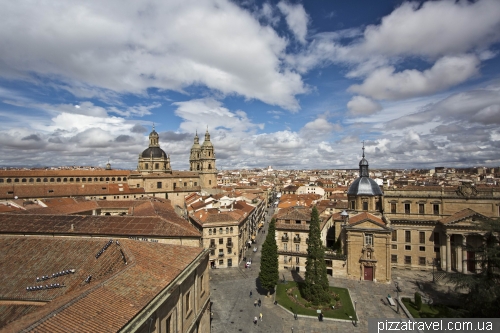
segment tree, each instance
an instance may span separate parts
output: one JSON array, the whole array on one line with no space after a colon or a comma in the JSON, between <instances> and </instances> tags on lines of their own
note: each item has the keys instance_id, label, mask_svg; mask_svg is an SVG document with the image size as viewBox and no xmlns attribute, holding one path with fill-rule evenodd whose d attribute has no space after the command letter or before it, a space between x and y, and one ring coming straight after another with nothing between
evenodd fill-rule
<instances>
[{"instance_id":1,"label":"tree","mask_svg":"<svg viewBox=\"0 0 500 333\"><path fill-rule=\"evenodd\" d=\"M271 290L273 290L278 281L279 277L278 264L278 248L276 243L275 234L275 219L273 218L270 223L265 241L262 246L262 252L260 270L259 275L259 279L262 287L268 290L268 295Z\"/></svg>"},{"instance_id":2,"label":"tree","mask_svg":"<svg viewBox=\"0 0 500 333\"><path fill-rule=\"evenodd\" d=\"M420 294L417 290L417 292L415 292L414 296L415 302L415 306L418 311L420 311L422 306L422 299Z\"/></svg>"},{"instance_id":3,"label":"tree","mask_svg":"<svg viewBox=\"0 0 500 333\"><path fill-rule=\"evenodd\" d=\"M500 225L500 219L492 220L479 222L486 232L483 236L483 245L479 248L471 248L470 250L475 251L476 255L475 261L479 269L473 274L451 273L447 275L447 279L455 285L455 289L467 292L463 296L462 303L468 312L468 317L481 318L496 318L500 317L500 241L499 237Z\"/></svg>"},{"instance_id":4,"label":"tree","mask_svg":"<svg viewBox=\"0 0 500 333\"><path fill-rule=\"evenodd\" d=\"M303 293L304 298L316 305L330 302L329 284L328 282L326 264L324 258L324 252L325 250L322 243L320 229L320 221L318 212L316 207L313 207L311 215L311 219L309 227L308 245L307 254L305 278Z\"/></svg>"}]
</instances>

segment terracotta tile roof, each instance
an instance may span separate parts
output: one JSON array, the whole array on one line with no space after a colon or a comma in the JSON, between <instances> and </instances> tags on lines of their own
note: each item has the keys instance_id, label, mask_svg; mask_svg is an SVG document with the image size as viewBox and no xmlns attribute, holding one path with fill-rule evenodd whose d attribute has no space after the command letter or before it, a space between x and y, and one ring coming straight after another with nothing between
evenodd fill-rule
<instances>
[{"instance_id":1,"label":"terracotta tile roof","mask_svg":"<svg viewBox=\"0 0 500 333\"><path fill-rule=\"evenodd\" d=\"M17 196L19 198L37 198L58 197L81 196L92 196L115 195L137 194L141 194L145 193L143 188L130 188L127 183L121 184L56 184L37 185L4 185L0 186L0 199L12 199Z\"/></svg>"},{"instance_id":2,"label":"terracotta tile roof","mask_svg":"<svg viewBox=\"0 0 500 333\"><path fill-rule=\"evenodd\" d=\"M127 177L132 173L128 170L107 170L103 169L91 170L46 170L36 169L34 170L0 170L0 177L17 177L21 178L50 177L77 177L81 176L90 177L101 177L118 176Z\"/></svg>"},{"instance_id":3,"label":"terracotta tile roof","mask_svg":"<svg viewBox=\"0 0 500 333\"><path fill-rule=\"evenodd\" d=\"M292 207L280 210L277 214L277 219L284 220L297 220L310 221L311 219L311 212L309 208L300 206L300 207L295 206L293 207Z\"/></svg>"},{"instance_id":4,"label":"terracotta tile roof","mask_svg":"<svg viewBox=\"0 0 500 333\"><path fill-rule=\"evenodd\" d=\"M78 215L28 215L5 213L0 215L0 234L17 234L21 233L36 234L76 235L100 235L114 237L132 236L155 237L167 238L170 237L201 237L200 233L186 221L181 223L178 219L169 219L158 216L108 216L102 215L98 216Z\"/></svg>"},{"instance_id":5,"label":"terracotta tile roof","mask_svg":"<svg viewBox=\"0 0 500 333\"><path fill-rule=\"evenodd\" d=\"M481 217L485 219L489 219L487 217L469 208L467 208L457 212L452 215L439 220L438 222L443 223L441 224L447 225L454 224L460 221L468 218L473 216L477 216Z\"/></svg>"},{"instance_id":6,"label":"terracotta tile roof","mask_svg":"<svg viewBox=\"0 0 500 333\"><path fill-rule=\"evenodd\" d=\"M25 309L28 313L22 316L18 304L17 309L8 305L0 309L0 317L6 323L13 319L17 319L1 329L2 332L17 332L25 329L29 332L117 332L143 309L156 295L165 288L191 263L205 250L200 248L125 240L120 240L120 245L112 243L97 260L94 255L103 248L108 240L22 237L6 237L0 243L0 252L9 254L0 257L0 269L4 281L0 285L0 294L7 299L15 301L48 301L44 306ZM68 269L75 269L75 273L53 278L37 283L35 278ZM44 285L52 283L65 284L62 288L47 289L27 292L26 286ZM89 275L93 275L90 283L83 282ZM122 259L122 250L127 262ZM1 315L9 312L11 316Z\"/></svg>"},{"instance_id":7,"label":"terracotta tile roof","mask_svg":"<svg viewBox=\"0 0 500 333\"><path fill-rule=\"evenodd\" d=\"M369 213L365 212L359 214L349 218L348 225L352 226L367 220L369 220L383 227L387 226L386 225L384 221L380 218Z\"/></svg>"}]
</instances>

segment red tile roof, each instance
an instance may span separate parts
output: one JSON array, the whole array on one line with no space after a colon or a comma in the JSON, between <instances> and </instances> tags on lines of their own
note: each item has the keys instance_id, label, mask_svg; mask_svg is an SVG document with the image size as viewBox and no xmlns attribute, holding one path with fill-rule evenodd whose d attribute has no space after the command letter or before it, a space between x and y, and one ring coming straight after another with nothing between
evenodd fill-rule
<instances>
[{"instance_id":1,"label":"red tile roof","mask_svg":"<svg viewBox=\"0 0 500 333\"><path fill-rule=\"evenodd\" d=\"M20 305L7 305L0 308L0 317L3 321L0 325L15 320L0 330L2 332L16 332L23 330L30 332L117 332L132 319L161 291L165 288L191 263L204 252L201 248L126 240L120 240L120 245L112 243L97 260L94 255L103 248L108 240L22 237L5 237L0 243L0 253L8 254L0 257L0 269L3 278L0 287L0 293L4 298L14 301L41 301L48 302L44 306L28 308L25 315L20 314ZM35 278L68 269L76 269L75 273L53 278L37 283ZM45 285L52 283L64 284L62 288L47 289L27 292L26 286ZM83 282L89 275L93 275L90 283ZM127 262L123 261L122 250ZM5 313L12 314L5 317Z\"/></svg>"},{"instance_id":2,"label":"red tile roof","mask_svg":"<svg viewBox=\"0 0 500 333\"><path fill-rule=\"evenodd\" d=\"M384 221L380 218L369 213L365 212L359 214L349 218L348 225L355 225L364 221L368 220L373 222L383 227L387 226L386 225Z\"/></svg>"}]
</instances>

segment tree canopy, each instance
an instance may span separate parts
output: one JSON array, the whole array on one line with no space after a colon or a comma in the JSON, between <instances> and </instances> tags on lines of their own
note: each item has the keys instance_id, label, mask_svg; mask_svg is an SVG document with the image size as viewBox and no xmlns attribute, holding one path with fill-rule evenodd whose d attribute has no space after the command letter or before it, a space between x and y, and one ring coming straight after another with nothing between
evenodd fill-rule
<instances>
[{"instance_id":1,"label":"tree canopy","mask_svg":"<svg viewBox=\"0 0 500 333\"><path fill-rule=\"evenodd\" d=\"M325 250L321 238L319 214L316 207L313 207L311 214L311 219L309 229L307 256L306 264L305 281L303 291L303 297L313 303L314 305L328 303L330 300L329 286L327 274L326 264L324 258L324 252Z\"/></svg>"},{"instance_id":2,"label":"tree canopy","mask_svg":"<svg viewBox=\"0 0 500 333\"><path fill-rule=\"evenodd\" d=\"M273 290L278 281L279 277L278 264L278 248L276 243L275 234L275 219L273 218L270 223L265 241L262 246L262 252L260 270L259 275L259 279L262 287L269 291Z\"/></svg>"}]
</instances>

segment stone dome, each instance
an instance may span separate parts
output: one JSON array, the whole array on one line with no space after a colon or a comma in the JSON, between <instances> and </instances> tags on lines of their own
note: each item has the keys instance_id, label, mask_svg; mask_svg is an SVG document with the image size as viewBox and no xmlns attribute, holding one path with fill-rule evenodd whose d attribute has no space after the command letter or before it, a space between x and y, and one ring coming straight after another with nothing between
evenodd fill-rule
<instances>
[{"instance_id":1,"label":"stone dome","mask_svg":"<svg viewBox=\"0 0 500 333\"><path fill-rule=\"evenodd\" d=\"M142 152L141 156L144 158L151 158L151 157L155 158L159 158L166 157L166 153L159 147L149 147Z\"/></svg>"},{"instance_id":2,"label":"stone dome","mask_svg":"<svg viewBox=\"0 0 500 333\"><path fill-rule=\"evenodd\" d=\"M361 195L376 196L383 195L382 191L377 183L372 179L368 177L359 177L351 184L347 192L347 195Z\"/></svg>"}]
</instances>

